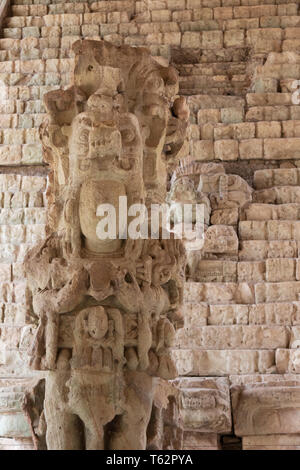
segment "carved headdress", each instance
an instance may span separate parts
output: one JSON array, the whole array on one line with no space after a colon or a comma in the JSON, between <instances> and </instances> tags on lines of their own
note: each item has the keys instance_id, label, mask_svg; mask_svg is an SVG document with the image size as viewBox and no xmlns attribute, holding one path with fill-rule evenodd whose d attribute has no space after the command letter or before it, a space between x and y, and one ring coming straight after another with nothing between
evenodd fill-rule
<instances>
[{"instance_id":1,"label":"carved headdress","mask_svg":"<svg viewBox=\"0 0 300 470\"><path fill-rule=\"evenodd\" d=\"M78 214L78 188L82 181L83 172L87 173L89 166L92 173L101 169L101 180L122 181L123 187L119 186L119 192L126 194L131 202L140 202L146 200L148 204L164 202L166 193L166 178L169 161L173 163L177 153L183 145L188 114L183 112L184 106L182 99L178 97L178 74L172 67L164 67L151 57L148 49L125 46L117 47L107 42L86 40L76 42L73 47L75 55L74 83L69 89L53 91L45 95L45 102L48 118L41 128L41 136L47 160L51 168L49 191L49 216L50 230L60 232L64 227L64 238L74 246L79 243L75 235L67 234L65 228L71 218L73 226ZM105 127L105 136L97 140L97 126ZM98 158L97 145L101 148L101 163ZM137 176L141 171L143 184ZM108 200L110 195L105 193L103 197ZM106 164L102 156L107 156ZM176 143L174 149L171 143Z\"/></svg>"}]
</instances>

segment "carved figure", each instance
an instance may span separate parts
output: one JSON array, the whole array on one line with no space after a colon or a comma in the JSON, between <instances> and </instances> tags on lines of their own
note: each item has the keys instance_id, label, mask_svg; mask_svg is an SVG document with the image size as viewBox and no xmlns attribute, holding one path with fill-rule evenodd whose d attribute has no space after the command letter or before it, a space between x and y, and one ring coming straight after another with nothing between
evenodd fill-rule
<instances>
[{"instance_id":1,"label":"carved figure","mask_svg":"<svg viewBox=\"0 0 300 470\"><path fill-rule=\"evenodd\" d=\"M74 84L69 89L50 92L44 96L48 117L40 129L45 155L51 170L49 185L49 238L28 254L26 264L32 295L32 308L38 324L33 342L29 350L32 369L46 370L45 416L47 424L47 449L145 449L154 395L154 377L176 378L176 369L169 354L176 328L183 325L176 311L182 299L185 258L183 247L180 240L138 240L127 239L127 228L131 215L125 217L119 205L120 199L126 197L128 206L144 202L148 205L165 201L168 170L184 142L188 113L184 100L178 96L178 79L176 71L170 67L164 67L154 60L146 49L123 46L119 48L105 42L79 41L74 45L75 57ZM98 213L99 205L109 205L116 209L116 238L99 238L98 225L103 215Z\"/></svg>"}]
</instances>

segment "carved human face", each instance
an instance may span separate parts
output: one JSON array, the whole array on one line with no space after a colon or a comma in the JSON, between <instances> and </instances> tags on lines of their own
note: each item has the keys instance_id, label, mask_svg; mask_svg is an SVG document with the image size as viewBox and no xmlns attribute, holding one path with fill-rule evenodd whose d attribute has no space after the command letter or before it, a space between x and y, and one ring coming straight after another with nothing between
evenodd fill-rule
<instances>
[{"instance_id":1,"label":"carved human face","mask_svg":"<svg viewBox=\"0 0 300 470\"><path fill-rule=\"evenodd\" d=\"M146 77L144 81L144 87L143 85L144 92L148 93L152 93L160 95L163 95L165 91L165 86L163 78L157 70L152 70Z\"/></svg>"},{"instance_id":2,"label":"carved human face","mask_svg":"<svg viewBox=\"0 0 300 470\"><path fill-rule=\"evenodd\" d=\"M100 306L96 307L92 307L86 310L86 316L84 322L84 327L87 335L91 338L95 340L100 340L104 338L108 330L108 318L103 307Z\"/></svg>"}]
</instances>

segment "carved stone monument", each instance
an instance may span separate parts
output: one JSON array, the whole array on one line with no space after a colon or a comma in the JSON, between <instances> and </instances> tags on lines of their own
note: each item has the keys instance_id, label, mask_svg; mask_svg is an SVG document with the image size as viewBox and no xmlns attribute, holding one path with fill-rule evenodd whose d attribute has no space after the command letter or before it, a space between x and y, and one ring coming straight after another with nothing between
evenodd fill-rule
<instances>
[{"instance_id":1,"label":"carved stone monument","mask_svg":"<svg viewBox=\"0 0 300 470\"><path fill-rule=\"evenodd\" d=\"M178 375L169 351L176 331L183 324L177 308L181 304L185 261L184 249L180 240L161 238L161 230L156 239L126 238L126 228L130 218L119 209L120 197L127 197L128 207L145 202L147 207L152 203L163 203L166 198L168 169L175 165L184 144L188 115L183 98L178 97L178 77L174 68L161 66L144 48L116 47L104 41L77 41L74 46L75 58L74 84L66 90L53 91L46 94L45 101L48 117L40 129L45 158L50 167L48 198L49 216L49 238L27 254L26 267L32 294L32 308L37 320L37 328L29 352L31 368L42 371L46 379L45 400L46 441L48 449L144 449L147 445L147 429L154 404L156 378L173 379ZM97 209L100 204L111 204L116 210L116 239L100 239L97 230L100 218Z\"/></svg>"}]
</instances>

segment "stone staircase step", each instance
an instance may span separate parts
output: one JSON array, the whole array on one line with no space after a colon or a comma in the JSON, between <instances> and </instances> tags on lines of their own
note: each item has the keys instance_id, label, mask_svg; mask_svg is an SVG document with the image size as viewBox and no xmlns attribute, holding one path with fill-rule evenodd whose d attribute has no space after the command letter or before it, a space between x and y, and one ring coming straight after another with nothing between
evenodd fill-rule
<instances>
[{"instance_id":1,"label":"stone staircase step","mask_svg":"<svg viewBox=\"0 0 300 470\"><path fill-rule=\"evenodd\" d=\"M265 78L286 79L296 79L299 77L300 63L283 63L279 64L275 63L267 63L263 66L258 66L257 71L257 75L263 74Z\"/></svg>"},{"instance_id":2,"label":"stone staircase step","mask_svg":"<svg viewBox=\"0 0 300 470\"><path fill-rule=\"evenodd\" d=\"M156 19L160 13L164 19L173 18L177 20L196 19L203 17L207 19L224 20L236 20L248 18L256 19L273 17L278 18L282 16L293 16L298 14L298 7L297 3L274 5L267 4L244 6L236 6L235 2L232 5L220 6L213 8L208 8L209 2L204 11L198 8L196 4L191 5L193 8L182 9L182 4L178 4L179 8L176 8L176 4L169 2L163 8L163 3L153 4L148 9L147 13ZM65 13L80 13L86 11L120 11L120 3L125 4L127 8L134 9L132 3L123 1L124 2L111 1L109 6L103 4L106 2L62 2L53 4L46 2L40 2L36 4L25 3L12 5L13 14L23 16L37 12L44 9L46 13L52 14ZM278 24L273 20L271 24ZM169 6L169 10L165 9Z\"/></svg>"},{"instance_id":3,"label":"stone staircase step","mask_svg":"<svg viewBox=\"0 0 300 470\"><path fill-rule=\"evenodd\" d=\"M184 288L184 302L194 302L192 303L206 302L214 305L233 304L237 303L242 304L254 304L254 290L246 283L241 283L229 282L225 283L219 282L211 282L206 283L200 282L186 282Z\"/></svg>"},{"instance_id":4,"label":"stone staircase step","mask_svg":"<svg viewBox=\"0 0 300 470\"><path fill-rule=\"evenodd\" d=\"M70 49L71 45L81 37L79 36L66 36L63 38L56 36L55 37L43 38L25 38L21 39L1 38L0 41L0 50L4 51L10 51L11 54L15 54L14 55L11 60L15 60L18 54L26 54L33 50L57 49L58 50ZM70 55L72 52L70 50Z\"/></svg>"},{"instance_id":5,"label":"stone staircase step","mask_svg":"<svg viewBox=\"0 0 300 470\"><path fill-rule=\"evenodd\" d=\"M149 45L152 55L160 55L179 65L181 94L191 95L188 100L191 106L194 135L191 149L195 158L204 161L218 160L229 162L234 160L265 159L265 166L280 166L279 160L300 160L300 108L291 101L291 82L300 77L300 61L289 52L300 51L300 32L299 0L167 0L136 2L132 0L93 1L65 0L14 0L12 4L11 17L7 18L0 43L0 164L31 165L41 161L41 150L37 128L44 118L43 95L50 90L69 85L71 69L73 65L71 46L78 38L105 38L116 44ZM177 335L177 366L181 375L219 376L233 374L271 374L284 368L281 356L296 344L300 326L300 223L298 219L300 203L300 169L288 169L255 171L253 201L235 216L235 227L239 216L240 249L232 259L202 259L197 266L199 282L188 282L184 292L186 327ZM26 308L18 313L19 322L13 322L16 306L27 301L26 287L3 282L8 276L13 280L27 248L45 234L45 189L41 182L31 191L18 180L7 184L0 174L0 260L3 264L0 274L0 289L4 302L0 306L0 323L4 336L15 327L8 349L10 362L17 352L21 328L26 319ZM250 60L260 62L251 92L247 65ZM263 63L269 52L275 53Z\"/></svg>"},{"instance_id":6,"label":"stone staircase step","mask_svg":"<svg viewBox=\"0 0 300 470\"><path fill-rule=\"evenodd\" d=\"M266 281L267 282L277 282L296 281L300 280L300 266L297 259L289 258L278 258L274 259L268 259L265 261L239 261L237 265L238 282L245 282L254 283Z\"/></svg>"},{"instance_id":7,"label":"stone staircase step","mask_svg":"<svg viewBox=\"0 0 300 470\"><path fill-rule=\"evenodd\" d=\"M190 329L182 329L177 332L175 347L182 349L194 348L192 350L224 350L228 351L233 350L250 350L255 349L274 350L278 348L289 348L290 334L289 328L282 326L252 325L235 325L225 326L221 325L213 326L206 326L194 327Z\"/></svg>"},{"instance_id":8,"label":"stone staircase step","mask_svg":"<svg viewBox=\"0 0 300 470\"><path fill-rule=\"evenodd\" d=\"M273 204L257 203L253 203L242 209L240 220L256 221L269 220L296 220L300 219L300 204L281 204L277 205Z\"/></svg>"},{"instance_id":9,"label":"stone staircase step","mask_svg":"<svg viewBox=\"0 0 300 470\"><path fill-rule=\"evenodd\" d=\"M122 12L106 13L96 12L72 14L42 14L38 16L30 14L19 16L12 16L5 19L3 36L16 38L32 36L37 38L43 28L60 28L63 33L72 30L80 35L80 27L88 35L88 25L90 25L90 35L95 35L96 30L103 35L107 34L134 35L144 37L146 43L152 44L168 39L172 46L179 45L183 48L206 48L210 49L226 47L254 47L254 53L259 44L258 52L274 52L274 41L278 43L280 49L282 43L285 43L285 48L289 50L288 45L294 46L294 42L298 39L293 37L294 33L290 31L286 32L284 27L272 28L259 27L259 24L241 24L241 20L237 20L239 24L236 30L235 25L222 20L203 20L183 22L177 20L163 21L159 19L153 19L149 22L137 21L131 21L131 13L122 10Z\"/></svg>"},{"instance_id":10,"label":"stone staircase step","mask_svg":"<svg viewBox=\"0 0 300 470\"><path fill-rule=\"evenodd\" d=\"M0 165L5 165L9 164L11 165L24 164L28 165L37 164L41 164L43 161L43 156L42 147L41 143L30 143L32 144L14 145L0 145Z\"/></svg>"},{"instance_id":11,"label":"stone staircase step","mask_svg":"<svg viewBox=\"0 0 300 470\"><path fill-rule=\"evenodd\" d=\"M300 186L300 169L293 168L285 169L270 169L258 170L254 172L254 187L258 190L271 188L277 186Z\"/></svg>"},{"instance_id":12,"label":"stone staircase step","mask_svg":"<svg viewBox=\"0 0 300 470\"><path fill-rule=\"evenodd\" d=\"M25 101L21 100L3 100L2 103L0 101L0 114L24 114L28 113L33 114L40 114L45 112L44 104L42 100L29 100Z\"/></svg>"},{"instance_id":13,"label":"stone staircase step","mask_svg":"<svg viewBox=\"0 0 300 470\"><path fill-rule=\"evenodd\" d=\"M258 283L254 285L255 297L256 303L297 301L299 300L300 290L300 281L288 281L286 282L271 282Z\"/></svg>"},{"instance_id":14,"label":"stone staircase step","mask_svg":"<svg viewBox=\"0 0 300 470\"><path fill-rule=\"evenodd\" d=\"M196 159L204 161L219 160L224 161L247 160L256 160L260 159L269 160L298 160L300 157L300 138L288 138L268 139L254 138L237 140L233 139L224 139L213 141L214 131L213 124L200 126L201 140L191 140L191 155ZM255 193L258 199L255 199L255 202L271 203L276 202L280 204L299 202L298 196L291 196L283 195L283 190L279 188L278 201L273 194L277 194L277 190L266 190L266 201L262 196ZM243 111L232 109L224 114L224 120L231 123L243 123ZM298 192L291 188L290 193Z\"/></svg>"},{"instance_id":15,"label":"stone staircase step","mask_svg":"<svg viewBox=\"0 0 300 470\"><path fill-rule=\"evenodd\" d=\"M0 123L1 129L32 129L39 128L47 114L27 114L23 115L15 114L0 114Z\"/></svg>"},{"instance_id":16,"label":"stone staircase step","mask_svg":"<svg viewBox=\"0 0 300 470\"><path fill-rule=\"evenodd\" d=\"M61 0L13 0L11 4L14 5L31 5L42 4L47 5L52 4L56 4L65 3ZM69 3L79 3L86 2L87 0L68 0ZM88 0L88 1L89 3L94 0ZM295 0L295 2L296 4L298 0Z\"/></svg>"},{"instance_id":17,"label":"stone staircase step","mask_svg":"<svg viewBox=\"0 0 300 470\"><path fill-rule=\"evenodd\" d=\"M5 263L23 263L26 253L35 246L35 242L32 241L28 243L12 244L14 243L0 243L0 264Z\"/></svg>"},{"instance_id":18,"label":"stone staircase step","mask_svg":"<svg viewBox=\"0 0 300 470\"><path fill-rule=\"evenodd\" d=\"M30 224L26 225L18 224L13 225L0 225L0 243L5 244L16 245L30 243L36 243L46 238L46 226L43 224Z\"/></svg>"},{"instance_id":19,"label":"stone staircase step","mask_svg":"<svg viewBox=\"0 0 300 470\"><path fill-rule=\"evenodd\" d=\"M27 87L36 86L68 86L70 82L70 73L66 73L62 74L53 72L54 73L36 73L32 74L28 73L0 73L0 83L10 86L29 86Z\"/></svg>"},{"instance_id":20,"label":"stone staircase step","mask_svg":"<svg viewBox=\"0 0 300 470\"><path fill-rule=\"evenodd\" d=\"M290 221L273 220L269 221L241 221L239 224L239 236L241 241L248 240L266 240L270 241L291 240L300 241L300 221Z\"/></svg>"},{"instance_id":21,"label":"stone staircase step","mask_svg":"<svg viewBox=\"0 0 300 470\"><path fill-rule=\"evenodd\" d=\"M0 144L8 145L21 144L27 144L38 143L40 142L39 135L39 129L6 129L5 131L1 130L0 133Z\"/></svg>"},{"instance_id":22,"label":"stone staircase step","mask_svg":"<svg viewBox=\"0 0 300 470\"><path fill-rule=\"evenodd\" d=\"M237 304L252 304L295 301L299 301L300 289L300 281L280 281L276 282L265 282L249 283L245 282L237 283L220 283L216 282L212 283L188 282L185 284L184 295L184 302L190 302L194 303L205 302L212 305Z\"/></svg>"},{"instance_id":23,"label":"stone staircase step","mask_svg":"<svg viewBox=\"0 0 300 470\"><path fill-rule=\"evenodd\" d=\"M268 240L245 240L240 242L239 259L241 261L260 261L264 259L291 258L297 258L300 254L299 250L300 246L299 242L292 240L266 241Z\"/></svg>"},{"instance_id":24,"label":"stone staircase step","mask_svg":"<svg viewBox=\"0 0 300 470\"><path fill-rule=\"evenodd\" d=\"M73 57L74 55L71 49L72 44L79 39L86 36L85 30L83 35L67 36L60 37L56 36L40 38L35 38L31 37L22 39L0 38L0 51L7 51L8 55L4 55L0 57L1 61L10 60L32 58L46 58ZM176 64L176 67L182 76L187 76L190 72L194 75L198 75L210 70L209 66L215 69L219 73L223 73L227 71L229 66L231 69L231 73L237 75L243 75L246 67L245 58L245 48L230 48L222 49L223 54L220 56L216 54L210 49L195 49L195 55L190 48L188 55L190 59L190 63L181 64L180 56L176 54L175 48L170 49L171 60ZM137 36L132 37L132 43L137 42L138 44ZM44 56L45 50L46 49L51 51L46 51L50 57ZM168 46L160 46L166 49ZM183 60L187 61L187 55ZM89 34L89 29L86 33Z\"/></svg>"},{"instance_id":25,"label":"stone staircase step","mask_svg":"<svg viewBox=\"0 0 300 470\"><path fill-rule=\"evenodd\" d=\"M300 114L299 107L290 105L289 106L285 105L279 106L258 106L252 107L246 111L245 120L247 122L272 121L286 121L290 120L299 119ZM298 76L300 76L300 68Z\"/></svg>"},{"instance_id":26,"label":"stone staircase step","mask_svg":"<svg viewBox=\"0 0 300 470\"><path fill-rule=\"evenodd\" d=\"M31 224L29 225L41 224L45 225L47 222L47 214L45 208L37 207L32 208L25 208L15 209L17 208L9 209L0 209L0 225L16 225L20 224L25 225Z\"/></svg>"},{"instance_id":27,"label":"stone staircase step","mask_svg":"<svg viewBox=\"0 0 300 470\"><path fill-rule=\"evenodd\" d=\"M158 3L154 2L149 4L148 8L152 10L161 9L161 4L167 5L172 11L177 9L182 10L185 3L183 2L175 2L164 0L163 2L161 1ZM63 0L12 0L12 5L41 4L59 4L63 3ZM223 6L237 6L237 0L224 0L223 2L219 0L214 4L221 6L223 3ZM274 0L274 3L282 5L291 4L299 4L300 0ZM91 3L95 3L95 0L68 0L68 3L80 3L84 2ZM193 5L198 4L198 0L188 0L187 7L190 8L194 8ZM251 6L257 5L257 6L261 5L261 0L251 0ZM206 7L210 4L210 0L203 0L203 6ZM142 9L147 7L143 6L143 8ZM262 4L267 4L266 2Z\"/></svg>"},{"instance_id":28,"label":"stone staircase step","mask_svg":"<svg viewBox=\"0 0 300 470\"><path fill-rule=\"evenodd\" d=\"M204 110L213 109L218 110L228 108L243 108L246 104L244 98L232 96L221 95L217 96L213 96L205 94L201 94L197 95L193 95L186 99L192 114L196 116L199 110Z\"/></svg>"},{"instance_id":29,"label":"stone staircase step","mask_svg":"<svg viewBox=\"0 0 300 470\"><path fill-rule=\"evenodd\" d=\"M300 137L300 120L276 121L269 121L245 122L230 124L223 123L225 111L220 112L213 110L199 110L197 117L198 123L201 130L205 131L205 125L209 123L214 123L213 138L215 141L220 140L234 139L235 140L251 139L255 138L260 139L274 139L283 137L288 138Z\"/></svg>"},{"instance_id":30,"label":"stone staircase step","mask_svg":"<svg viewBox=\"0 0 300 470\"><path fill-rule=\"evenodd\" d=\"M15 100L16 101L20 100L24 102L29 101L34 101L38 100L42 101L45 94L50 91L54 89L58 89L58 86L54 87L48 86L34 86L30 87L26 86L3 86L0 89L1 99L5 101Z\"/></svg>"},{"instance_id":31,"label":"stone staircase step","mask_svg":"<svg viewBox=\"0 0 300 470\"><path fill-rule=\"evenodd\" d=\"M196 350L190 349L174 350L173 355L176 362L178 370L180 376L202 376L206 377L217 376L237 375L260 374L268 374L275 373L276 369L275 358L275 352L271 350L259 349L261 350L212 350L206 351Z\"/></svg>"},{"instance_id":32,"label":"stone staircase step","mask_svg":"<svg viewBox=\"0 0 300 470\"><path fill-rule=\"evenodd\" d=\"M247 104L249 108L254 107L275 106L288 105L292 105L292 98L291 93L284 93L247 93L246 98Z\"/></svg>"},{"instance_id":33,"label":"stone staircase step","mask_svg":"<svg viewBox=\"0 0 300 470\"><path fill-rule=\"evenodd\" d=\"M12 438L0 438L0 450L16 451L21 450L35 450L31 436L30 438L16 438L18 439Z\"/></svg>"},{"instance_id":34,"label":"stone staircase step","mask_svg":"<svg viewBox=\"0 0 300 470\"><path fill-rule=\"evenodd\" d=\"M185 303L183 309L185 320L185 328L191 329L195 327L210 325L266 325L299 326L300 322L300 302L297 301L282 303L268 303L248 305L237 304L227 305L210 305L206 303Z\"/></svg>"},{"instance_id":35,"label":"stone staircase step","mask_svg":"<svg viewBox=\"0 0 300 470\"><path fill-rule=\"evenodd\" d=\"M296 204L300 202L300 186L279 186L276 187L254 191L253 196L253 202L268 204L287 204L296 203Z\"/></svg>"},{"instance_id":36,"label":"stone staircase step","mask_svg":"<svg viewBox=\"0 0 300 470\"><path fill-rule=\"evenodd\" d=\"M239 84L235 84L237 83L232 84L232 82L224 80L224 83L220 83L220 87L211 86L213 87L208 87L208 85L204 85L200 87L190 88L186 88L180 87L180 94L187 97L191 96L193 93L198 94L205 92L209 92L213 96L218 95L224 93L234 93L237 97L240 96L242 97L247 90L245 83Z\"/></svg>"},{"instance_id":37,"label":"stone staircase step","mask_svg":"<svg viewBox=\"0 0 300 470\"><path fill-rule=\"evenodd\" d=\"M14 28L35 27L40 27L44 26L43 18L40 16L15 16L11 17L6 17L3 22L3 28L8 28L6 29Z\"/></svg>"},{"instance_id":38,"label":"stone staircase step","mask_svg":"<svg viewBox=\"0 0 300 470\"><path fill-rule=\"evenodd\" d=\"M12 173L8 175L1 172L0 177L0 191L3 192L13 193L15 196L19 191L26 192L41 192L46 191L47 178L43 176L28 176L24 175L22 176L18 174Z\"/></svg>"},{"instance_id":39,"label":"stone staircase step","mask_svg":"<svg viewBox=\"0 0 300 470\"><path fill-rule=\"evenodd\" d=\"M277 258L266 259L262 258L258 260L245 261L211 260L203 259L194 264L192 280L196 282L206 283L219 282L236 282L240 283L244 282L251 283L255 283L265 281L270 282L293 281L300 280L300 263L297 258L287 257L280 258L280 252L277 252ZM268 249L265 246L265 251Z\"/></svg>"}]
</instances>

